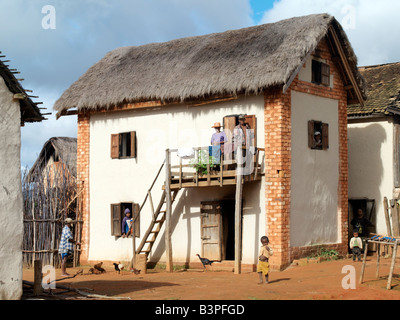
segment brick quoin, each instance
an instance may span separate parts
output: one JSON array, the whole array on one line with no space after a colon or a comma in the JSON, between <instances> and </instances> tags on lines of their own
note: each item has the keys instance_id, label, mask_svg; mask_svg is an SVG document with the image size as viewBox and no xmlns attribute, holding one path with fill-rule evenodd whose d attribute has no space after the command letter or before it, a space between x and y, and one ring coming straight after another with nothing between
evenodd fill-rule
<instances>
[{"instance_id":1,"label":"brick quoin","mask_svg":"<svg viewBox=\"0 0 400 320\"><path fill-rule=\"evenodd\" d=\"M295 260L315 253L322 248L337 250L340 254L345 254L347 250L348 216L348 156L347 133L347 93L342 82L340 73L332 60L331 55L326 39L322 39L317 48L320 58L327 60L334 78L333 88L322 86L299 80L298 75L284 94L281 87L267 90L264 95L265 106L264 110L265 122L265 178L266 228L274 254L270 260L271 270L283 270ZM291 197L291 91L300 92L337 100L339 104L339 172L338 191L339 243L316 246L298 247L290 247L290 219Z\"/></svg>"},{"instance_id":2,"label":"brick quoin","mask_svg":"<svg viewBox=\"0 0 400 320\"><path fill-rule=\"evenodd\" d=\"M81 248L80 263L85 265L88 261L89 239L90 206L89 189L89 167L90 137L90 116L87 114L78 114L78 121L77 144L77 179L78 183L83 190L80 196L80 202L82 206L82 216L83 220L82 229L82 235Z\"/></svg>"}]
</instances>

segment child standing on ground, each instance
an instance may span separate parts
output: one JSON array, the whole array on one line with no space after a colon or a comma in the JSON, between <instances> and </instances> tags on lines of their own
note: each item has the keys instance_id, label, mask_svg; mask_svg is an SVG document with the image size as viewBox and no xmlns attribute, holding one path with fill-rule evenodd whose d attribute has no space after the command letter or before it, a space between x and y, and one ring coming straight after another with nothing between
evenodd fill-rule
<instances>
[{"instance_id":1,"label":"child standing on ground","mask_svg":"<svg viewBox=\"0 0 400 320\"><path fill-rule=\"evenodd\" d=\"M362 240L359 236L358 231L354 231L353 234L353 238L351 238L350 243L350 248L352 251L353 259L354 263L356 260L356 256L358 259L358 261L361 261L361 251L363 247Z\"/></svg>"},{"instance_id":2,"label":"child standing on ground","mask_svg":"<svg viewBox=\"0 0 400 320\"><path fill-rule=\"evenodd\" d=\"M264 236L260 239L262 244L259 254L259 258L257 267L257 271L259 276L259 284L263 284L263 274L265 277L265 283L268 283L269 267L269 258L273 253L272 249L267 245L269 245L269 241L268 237Z\"/></svg>"}]
</instances>

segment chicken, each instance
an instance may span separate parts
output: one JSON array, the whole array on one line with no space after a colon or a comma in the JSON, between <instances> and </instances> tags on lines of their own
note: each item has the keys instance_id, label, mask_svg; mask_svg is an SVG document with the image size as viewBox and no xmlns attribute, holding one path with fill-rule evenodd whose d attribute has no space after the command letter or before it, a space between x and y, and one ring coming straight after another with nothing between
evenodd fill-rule
<instances>
[{"instance_id":1,"label":"chicken","mask_svg":"<svg viewBox=\"0 0 400 320\"><path fill-rule=\"evenodd\" d=\"M96 271L92 272L94 271L91 272L95 274L105 273L106 271L103 267L102 269L103 262L101 262L96 264L95 264L93 269Z\"/></svg>"},{"instance_id":2,"label":"chicken","mask_svg":"<svg viewBox=\"0 0 400 320\"><path fill-rule=\"evenodd\" d=\"M89 271L89 273L96 274L100 274L103 272L95 268L90 268Z\"/></svg>"},{"instance_id":3,"label":"chicken","mask_svg":"<svg viewBox=\"0 0 400 320\"><path fill-rule=\"evenodd\" d=\"M115 270L118 271L119 274L124 268L124 265L119 262L120 263L113 263Z\"/></svg>"},{"instance_id":4,"label":"chicken","mask_svg":"<svg viewBox=\"0 0 400 320\"><path fill-rule=\"evenodd\" d=\"M139 272L142 271L135 268L134 268L130 271L137 275L141 273Z\"/></svg>"},{"instance_id":5,"label":"chicken","mask_svg":"<svg viewBox=\"0 0 400 320\"><path fill-rule=\"evenodd\" d=\"M202 258L199 254L196 254L199 258L201 262L203 265L204 269L206 269L206 265L210 265L211 266L214 261L212 261L206 258Z\"/></svg>"},{"instance_id":6,"label":"chicken","mask_svg":"<svg viewBox=\"0 0 400 320\"><path fill-rule=\"evenodd\" d=\"M94 268L99 270L102 266L103 262L101 262L96 264L95 263Z\"/></svg>"}]
</instances>

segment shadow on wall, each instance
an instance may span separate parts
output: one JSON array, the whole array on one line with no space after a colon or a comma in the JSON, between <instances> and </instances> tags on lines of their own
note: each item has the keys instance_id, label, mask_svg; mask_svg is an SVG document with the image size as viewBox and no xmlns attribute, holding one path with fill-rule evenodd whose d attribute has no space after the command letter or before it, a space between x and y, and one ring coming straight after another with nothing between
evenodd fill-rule
<instances>
[{"instance_id":1,"label":"shadow on wall","mask_svg":"<svg viewBox=\"0 0 400 320\"><path fill-rule=\"evenodd\" d=\"M185 261L179 261L188 264L192 261L197 261L196 253L201 253L200 217L201 215L199 208L201 201L233 201L234 205L235 187L224 187L223 192L218 188L204 188L203 190L191 189L184 189L179 192L177 201L173 203L173 207L171 219L171 230L172 236L180 220L186 220L186 229L187 233L181 241L185 241L186 251L186 256ZM243 192L243 218L247 215L254 215L254 224L252 232L243 225L243 246L247 242L249 246L254 240L254 246L251 245L254 250L254 261L257 261L259 248L261 246L260 239L265 233L260 234L260 223L265 223L260 216L261 211L260 202L260 182L254 182L245 184ZM152 263L158 263L165 252L165 229L153 250L151 258ZM230 219L234 218L234 212L229 212ZM198 240L192 237L197 233L198 233ZM198 230L192 230L194 224ZM247 249L242 248L243 252Z\"/></svg>"},{"instance_id":2,"label":"shadow on wall","mask_svg":"<svg viewBox=\"0 0 400 320\"><path fill-rule=\"evenodd\" d=\"M376 123L363 127L353 128L349 127L348 132L349 144L348 142L349 154L349 199L362 198L375 199L376 203L376 208L382 207L382 200L385 195L382 194L381 185L383 181L385 163L384 165L385 157L383 153L383 146L387 141L387 133L382 125ZM349 232L353 232L350 222L354 216L350 215L349 228ZM385 158L388 159L388 163L392 163L392 154ZM355 213L358 208L354 208ZM370 221L373 223L376 221Z\"/></svg>"}]
</instances>

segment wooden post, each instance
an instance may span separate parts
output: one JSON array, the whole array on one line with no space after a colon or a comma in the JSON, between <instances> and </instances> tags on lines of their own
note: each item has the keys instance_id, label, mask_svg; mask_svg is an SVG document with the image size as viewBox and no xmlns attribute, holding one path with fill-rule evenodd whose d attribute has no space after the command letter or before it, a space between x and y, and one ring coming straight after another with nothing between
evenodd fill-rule
<instances>
[{"instance_id":1,"label":"wooden post","mask_svg":"<svg viewBox=\"0 0 400 320\"><path fill-rule=\"evenodd\" d=\"M377 260L376 275L377 280L379 277L379 266L380 262L381 248L381 244L376 244L377 248Z\"/></svg>"},{"instance_id":2,"label":"wooden post","mask_svg":"<svg viewBox=\"0 0 400 320\"><path fill-rule=\"evenodd\" d=\"M395 263L397 253L398 241L397 239L396 242L395 241L392 257L392 262L390 271L387 285L387 289L390 290L391 288L391 286L393 274ZM397 208L397 203L396 206Z\"/></svg>"},{"instance_id":3,"label":"wooden post","mask_svg":"<svg viewBox=\"0 0 400 320\"><path fill-rule=\"evenodd\" d=\"M34 282L33 293L36 295L38 295L42 293L43 292L42 287L42 261L40 260L35 260L34 263Z\"/></svg>"},{"instance_id":4,"label":"wooden post","mask_svg":"<svg viewBox=\"0 0 400 320\"><path fill-rule=\"evenodd\" d=\"M392 225L393 231L392 235L395 237L397 237L400 235L399 232L399 210L398 205L396 200L395 203L395 204L391 211L392 211Z\"/></svg>"},{"instance_id":5,"label":"wooden post","mask_svg":"<svg viewBox=\"0 0 400 320\"><path fill-rule=\"evenodd\" d=\"M241 164L237 160L236 179L236 194L235 199L236 197L235 206L235 261L234 274L241 274L241 249L242 245L241 232L242 227L241 224L242 201L243 181L242 183L243 175L243 169ZM237 151L241 153L241 150Z\"/></svg>"},{"instance_id":6,"label":"wooden post","mask_svg":"<svg viewBox=\"0 0 400 320\"><path fill-rule=\"evenodd\" d=\"M383 201L384 209L385 218L387 230L388 236L392 237L392 232L391 227L389 214L388 205L388 200L386 196Z\"/></svg>"},{"instance_id":7,"label":"wooden post","mask_svg":"<svg viewBox=\"0 0 400 320\"><path fill-rule=\"evenodd\" d=\"M360 281L360 285L361 283L362 285L364 276L366 263L367 258L368 246L368 239L365 243L364 255L362 268L361 272Z\"/></svg>"},{"instance_id":8,"label":"wooden post","mask_svg":"<svg viewBox=\"0 0 400 320\"><path fill-rule=\"evenodd\" d=\"M166 260L166 272L172 272L173 270L172 250L171 233L171 220L172 208L171 193L170 184L171 180L170 161L170 152L168 148L166 151L166 160L165 164L166 164L165 168L166 176L165 186L166 196L166 221L165 238Z\"/></svg>"}]
</instances>

